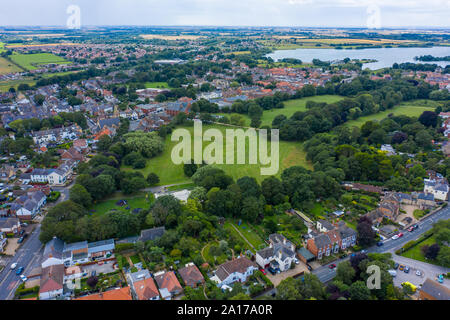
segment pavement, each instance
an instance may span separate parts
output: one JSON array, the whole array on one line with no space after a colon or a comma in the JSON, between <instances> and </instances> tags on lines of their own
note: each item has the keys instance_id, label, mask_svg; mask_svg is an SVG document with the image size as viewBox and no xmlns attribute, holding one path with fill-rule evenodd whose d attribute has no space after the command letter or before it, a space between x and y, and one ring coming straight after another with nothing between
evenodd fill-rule
<instances>
[{"instance_id":1,"label":"pavement","mask_svg":"<svg viewBox=\"0 0 450 320\"><path fill-rule=\"evenodd\" d=\"M394 252L410 241L419 238L420 235L431 229L433 224L438 221L450 219L450 206L447 207L436 212L428 216L418 223L419 228L411 233L406 230L401 231L405 235L397 240L388 239L384 241L384 245L380 247L374 246L366 250L369 253L384 253L389 252L393 254L394 261L404 259L408 259L406 258L397 256ZM328 268L332 264L336 264L336 266L341 262L349 260L350 256L346 258L331 262L311 272L317 276L324 284L330 281L336 276L336 268L332 269ZM417 264L418 268L423 268L423 270L433 270L436 266L418 261L416 262L424 265ZM442 268L444 271L439 273L450 272L450 268ZM426 274L433 274L434 271L431 271ZM433 279L437 276L435 275L430 277ZM407 260L416 261L411 259Z\"/></svg>"},{"instance_id":2,"label":"pavement","mask_svg":"<svg viewBox=\"0 0 450 320\"><path fill-rule=\"evenodd\" d=\"M23 273L25 276L34 268L39 266L43 251L43 247L39 239L40 230L41 226L39 224L32 233L26 239L21 247L17 251L14 257L8 259L4 259L6 266L0 274L0 300L8 300L14 298L14 293L21 281L18 275L15 274L18 267L25 267ZM10 265L17 262L17 266L15 270L10 270Z\"/></svg>"}]
</instances>

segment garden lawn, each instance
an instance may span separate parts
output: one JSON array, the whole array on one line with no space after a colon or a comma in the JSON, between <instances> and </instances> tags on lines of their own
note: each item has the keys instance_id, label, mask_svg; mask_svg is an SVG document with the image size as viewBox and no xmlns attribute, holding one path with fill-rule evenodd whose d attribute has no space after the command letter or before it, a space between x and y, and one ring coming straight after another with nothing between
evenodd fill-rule
<instances>
[{"instance_id":1,"label":"garden lawn","mask_svg":"<svg viewBox=\"0 0 450 320\"><path fill-rule=\"evenodd\" d=\"M172 161L171 156L172 148L179 142L172 142L168 136L165 143L165 148L162 154L147 161L147 165L144 169L138 170L143 173L145 177L151 172L156 173L160 179L159 185L165 185L179 183L187 183L192 181L184 174L183 165L175 165ZM301 143L295 142L280 141L279 148L280 159L279 160L279 170L276 176L280 176L283 170L289 167L299 165L312 170L312 166L306 160L306 154ZM229 165L225 164L215 165L224 171L236 180L244 176L248 176L253 177L260 182L268 176L262 176L260 170L261 164L237 164ZM224 134L224 143L225 145L225 130L234 128L220 125L203 125L203 132L211 128L219 129ZM191 132L192 141L194 137L194 127L184 127ZM248 162L248 142L246 148L246 162ZM210 142L203 142L203 148L210 144ZM122 170L132 170L132 168L124 166ZM226 148L224 145L224 157L226 156ZM235 158L236 154L237 143L235 143ZM193 153L193 141L192 143L192 155ZM267 148L270 150L270 143Z\"/></svg>"},{"instance_id":2,"label":"garden lawn","mask_svg":"<svg viewBox=\"0 0 450 320\"><path fill-rule=\"evenodd\" d=\"M10 56L11 60L15 63L24 68L28 70L35 70L39 68L37 67L41 65L52 64L68 64L72 63L63 58L50 53L39 53L35 54L14 54Z\"/></svg>"},{"instance_id":3,"label":"garden lawn","mask_svg":"<svg viewBox=\"0 0 450 320\"><path fill-rule=\"evenodd\" d=\"M240 226L236 223L234 223L234 226L238 228L239 230L252 245L258 250L265 248L267 246L265 243L252 228L246 222L242 222Z\"/></svg>"},{"instance_id":4,"label":"garden lawn","mask_svg":"<svg viewBox=\"0 0 450 320\"><path fill-rule=\"evenodd\" d=\"M379 113L361 117L355 120L348 121L345 125L350 127L354 126L361 127L365 122L370 121L380 121L388 117L389 114L394 114L395 116L404 115L411 117L418 117L425 111L434 111L435 108L432 106L422 106L414 104L401 104L396 106L391 109L380 112Z\"/></svg>"},{"instance_id":5,"label":"garden lawn","mask_svg":"<svg viewBox=\"0 0 450 320\"><path fill-rule=\"evenodd\" d=\"M113 198L108 199L110 200L101 201L93 205L90 209L91 212L93 212L93 215L102 215L114 209L126 212L132 212L133 209L141 208L142 209L148 209L151 203L147 200L144 194L129 196L116 196ZM115 204L120 200L126 200L128 204L121 207ZM126 208L128 205L130 208L128 211Z\"/></svg>"},{"instance_id":6,"label":"garden lawn","mask_svg":"<svg viewBox=\"0 0 450 320\"><path fill-rule=\"evenodd\" d=\"M167 82L147 82L144 84L146 88L170 88Z\"/></svg>"}]
</instances>

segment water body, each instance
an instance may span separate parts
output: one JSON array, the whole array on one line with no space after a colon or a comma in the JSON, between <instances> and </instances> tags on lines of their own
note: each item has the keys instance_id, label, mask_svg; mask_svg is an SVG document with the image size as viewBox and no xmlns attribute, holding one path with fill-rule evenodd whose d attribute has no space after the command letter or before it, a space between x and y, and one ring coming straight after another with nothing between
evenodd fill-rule
<instances>
[{"instance_id":1,"label":"water body","mask_svg":"<svg viewBox=\"0 0 450 320\"><path fill-rule=\"evenodd\" d=\"M364 64L362 68L368 68L372 70L376 70L381 68L390 67L395 63L403 63L408 62L436 64L443 67L450 65L450 61L425 62L415 61L413 57L425 55L431 55L437 57L450 56L450 47L431 47L429 48L380 48L351 50L345 49L305 49L283 50L278 50L266 56L276 61L286 58L294 58L302 60L304 62L312 62L313 59L319 59L323 61L329 61L342 60L346 58L355 59L371 59L378 61Z\"/></svg>"}]
</instances>

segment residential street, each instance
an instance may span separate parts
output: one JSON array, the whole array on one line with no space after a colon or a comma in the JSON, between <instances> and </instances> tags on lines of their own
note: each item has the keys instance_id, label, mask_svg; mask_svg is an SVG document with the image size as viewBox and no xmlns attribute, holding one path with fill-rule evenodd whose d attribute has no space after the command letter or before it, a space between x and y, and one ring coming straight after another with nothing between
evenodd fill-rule
<instances>
[{"instance_id":1,"label":"residential street","mask_svg":"<svg viewBox=\"0 0 450 320\"><path fill-rule=\"evenodd\" d=\"M39 266L43 250L43 246L39 240L40 228L42 227L38 224L34 231L28 237L21 248L17 251L15 256L11 258L7 257L4 261L9 260L4 269L0 274L0 300L12 299L16 289L20 283L20 279L16 272L17 268L24 267L23 274L27 275L32 269ZM17 266L15 270L10 270L10 265L17 262Z\"/></svg>"},{"instance_id":2,"label":"residential street","mask_svg":"<svg viewBox=\"0 0 450 320\"><path fill-rule=\"evenodd\" d=\"M404 236L396 240L389 239L385 241L383 246L379 247L375 246L368 249L367 252L379 252L377 253L391 252L394 256L394 260L399 259L407 259L395 255L394 252L408 242L418 238L422 234L431 229L432 225L437 221L445 219L450 219L450 208L448 205L447 207L431 215L418 223L419 229L412 232L404 231L403 230ZM332 262L313 271L313 273L317 275L322 282L327 282L333 279L336 274L336 268L332 270L328 267L333 263L337 265L344 261L349 260L349 256L347 258ZM450 272L449 268L443 268L444 272ZM433 275L427 275L431 278L436 276L434 273ZM421 263L428 266L433 266L425 263ZM428 270L434 270L433 268Z\"/></svg>"}]
</instances>

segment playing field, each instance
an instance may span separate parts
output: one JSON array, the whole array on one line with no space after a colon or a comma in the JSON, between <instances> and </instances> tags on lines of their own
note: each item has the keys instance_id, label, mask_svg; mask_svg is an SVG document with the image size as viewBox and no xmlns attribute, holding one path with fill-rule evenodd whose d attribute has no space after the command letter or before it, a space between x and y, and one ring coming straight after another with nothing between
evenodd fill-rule
<instances>
[{"instance_id":1,"label":"playing field","mask_svg":"<svg viewBox=\"0 0 450 320\"><path fill-rule=\"evenodd\" d=\"M19 68L19 67L7 60L7 59L0 57L0 75L5 74L19 72L23 71ZM1 47L0 50L1 52Z\"/></svg>"},{"instance_id":2,"label":"playing field","mask_svg":"<svg viewBox=\"0 0 450 320\"><path fill-rule=\"evenodd\" d=\"M164 151L161 155L147 161L147 167L141 170L145 177L151 172L156 173L160 178L160 185L164 185L178 183L188 182L191 180L183 174L183 165L175 165L172 161L171 155L173 147L179 142L172 142L167 136ZM280 141L279 148L279 170L276 176L280 176L284 169L292 166L299 165L312 169L311 165L306 160L306 156L301 143L293 142ZM261 176L260 167L268 167L258 164L235 164L231 165L221 164L216 166L222 169L236 180L237 179L244 176L250 176L256 178L260 183L266 176ZM218 125L204 125L203 132L211 128L219 129L223 133L225 145L225 130L234 128ZM193 127L185 127L191 134L192 142L194 136L193 131ZM248 163L248 158L249 148L247 142L246 151L246 163ZM203 142L203 150L211 143L209 142ZM224 145L224 156L226 156L227 149ZM235 142L235 158L237 145ZM132 170L125 167L124 170ZM268 148L270 151L270 143Z\"/></svg>"},{"instance_id":3,"label":"playing field","mask_svg":"<svg viewBox=\"0 0 450 320\"><path fill-rule=\"evenodd\" d=\"M52 64L69 64L72 62L67 61L63 58L49 53L40 53L36 54L15 54L11 55L11 60L22 67L28 70L35 70L39 68L37 67L41 65Z\"/></svg>"},{"instance_id":4,"label":"playing field","mask_svg":"<svg viewBox=\"0 0 450 320\"><path fill-rule=\"evenodd\" d=\"M167 82L147 82L144 84L146 88L163 88L161 89L169 88L169 86Z\"/></svg>"},{"instance_id":5,"label":"playing field","mask_svg":"<svg viewBox=\"0 0 450 320\"><path fill-rule=\"evenodd\" d=\"M323 95L319 96L316 96L304 98L285 101L284 102L285 107L281 109L264 110L261 120L262 122L261 126L267 125L271 127L274 118L279 115L284 115L288 118L292 116L295 112L302 111L300 112L306 111L306 105L307 101L322 102L329 103L334 103L343 99L343 97L336 95ZM229 117L233 115L238 115L242 116L245 120L245 126L250 126L251 119L245 114L229 113L217 113L217 115L221 115Z\"/></svg>"},{"instance_id":6,"label":"playing field","mask_svg":"<svg viewBox=\"0 0 450 320\"><path fill-rule=\"evenodd\" d=\"M405 103L394 107L394 108L381 112L372 115L361 117L358 119L349 121L344 125L349 126L354 126L361 127L365 122L370 121L380 121L392 114L396 116L400 115L404 115L412 117L418 117L425 111L434 111L436 107L428 106L422 106L414 104L409 103Z\"/></svg>"}]
</instances>

